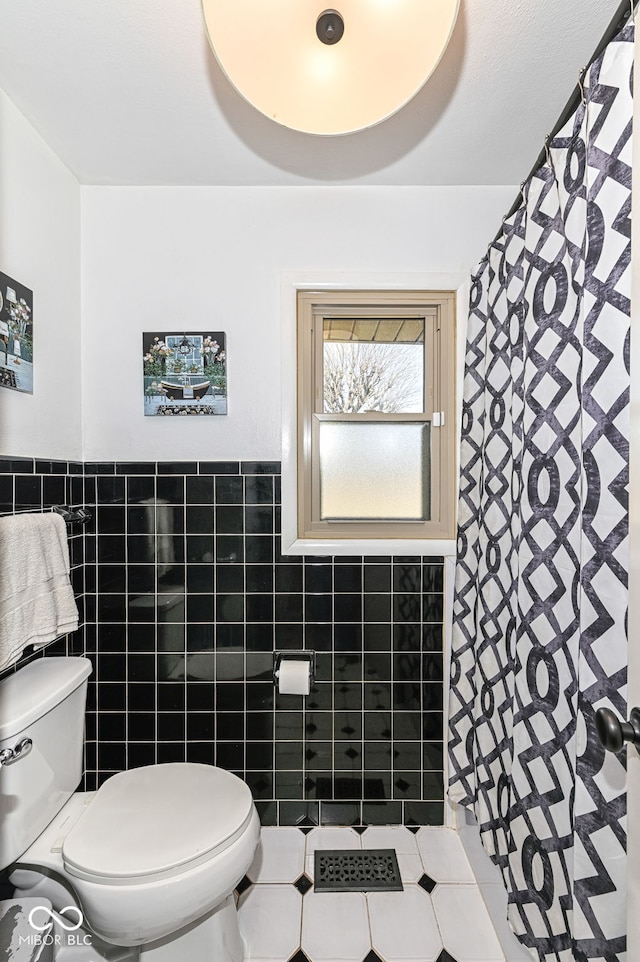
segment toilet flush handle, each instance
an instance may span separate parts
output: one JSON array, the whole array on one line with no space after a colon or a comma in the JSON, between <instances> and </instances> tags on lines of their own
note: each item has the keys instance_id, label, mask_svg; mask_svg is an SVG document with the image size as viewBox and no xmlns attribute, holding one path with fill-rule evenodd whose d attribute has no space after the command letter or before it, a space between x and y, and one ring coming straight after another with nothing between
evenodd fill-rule
<instances>
[{"instance_id":1,"label":"toilet flush handle","mask_svg":"<svg viewBox=\"0 0 640 962\"><path fill-rule=\"evenodd\" d=\"M29 753L33 743L31 738L24 738L12 748L7 748L0 751L0 768L5 765L16 761L21 757Z\"/></svg>"}]
</instances>

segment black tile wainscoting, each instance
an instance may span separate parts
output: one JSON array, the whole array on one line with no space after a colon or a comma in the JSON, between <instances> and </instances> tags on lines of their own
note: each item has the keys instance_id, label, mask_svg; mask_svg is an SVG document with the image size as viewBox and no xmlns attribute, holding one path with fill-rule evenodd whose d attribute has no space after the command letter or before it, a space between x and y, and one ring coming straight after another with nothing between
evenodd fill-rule
<instances>
[{"instance_id":1,"label":"black tile wainscoting","mask_svg":"<svg viewBox=\"0 0 640 962\"><path fill-rule=\"evenodd\" d=\"M0 509L27 508L42 509L58 500L90 507L95 513L82 535L82 575L84 621L82 643L95 668L89 687L85 787L91 791L113 772L138 765L180 760L215 763L242 776L251 787L263 824L443 824L443 559L412 557L298 557L280 555L280 464L269 462L104 462L69 465L67 477L50 474L65 484L65 497L50 499L44 462L4 460L0 482ZM278 694L272 679L274 650L315 650L316 679L309 697Z\"/></svg>"}]
</instances>

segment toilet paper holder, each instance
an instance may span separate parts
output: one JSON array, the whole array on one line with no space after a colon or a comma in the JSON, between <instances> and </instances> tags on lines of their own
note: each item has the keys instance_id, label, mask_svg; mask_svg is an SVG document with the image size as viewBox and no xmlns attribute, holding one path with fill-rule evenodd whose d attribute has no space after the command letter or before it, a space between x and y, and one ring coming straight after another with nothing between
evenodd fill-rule
<instances>
[{"instance_id":1,"label":"toilet paper holder","mask_svg":"<svg viewBox=\"0 0 640 962\"><path fill-rule=\"evenodd\" d=\"M310 666L310 686L313 685L315 678L315 651L309 650L302 650L298 651L292 650L274 651L273 681L276 686L278 684L280 667L283 661L308 661Z\"/></svg>"}]
</instances>

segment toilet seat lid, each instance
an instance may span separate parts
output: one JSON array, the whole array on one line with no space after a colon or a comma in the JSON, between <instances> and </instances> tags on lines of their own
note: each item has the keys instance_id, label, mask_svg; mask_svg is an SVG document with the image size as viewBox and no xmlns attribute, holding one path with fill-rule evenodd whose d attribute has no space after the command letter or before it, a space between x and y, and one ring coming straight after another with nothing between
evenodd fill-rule
<instances>
[{"instance_id":1,"label":"toilet seat lid","mask_svg":"<svg viewBox=\"0 0 640 962\"><path fill-rule=\"evenodd\" d=\"M249 787L237 776L218 768L196 763L169 763L135 769L114 775L103 784L86 810L64 839L62 853L65 866L73 876L103 883L116 882L149 881L151 877L169 877L190 864L204 861L228 847L242 834L251 819L253 803Z\"/></svg>"}]
</instances>

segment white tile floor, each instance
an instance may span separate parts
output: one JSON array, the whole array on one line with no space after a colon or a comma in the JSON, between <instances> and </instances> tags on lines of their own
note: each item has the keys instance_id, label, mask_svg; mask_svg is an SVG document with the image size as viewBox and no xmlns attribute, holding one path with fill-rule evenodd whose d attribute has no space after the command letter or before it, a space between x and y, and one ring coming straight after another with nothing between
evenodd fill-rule
<instances>
[{"instance_id":1,"label":"white tile floor","mask_svg":"<svg viewBox=\"0 0 640 962\"><path fill-rule=\"evenodd\" d=\"M416 834L403 827L370 827L361 834L349 828L316 828L306 834L298 828L263 828L259 847L242 889L238 904L239 918L248 962L444 962L504 962L504 956L456 831L442 827L421 828ZM404 888L403 892L317 892L311 887L315 849L361 849L395 848Z\"/></svg>"}]
</instances>

